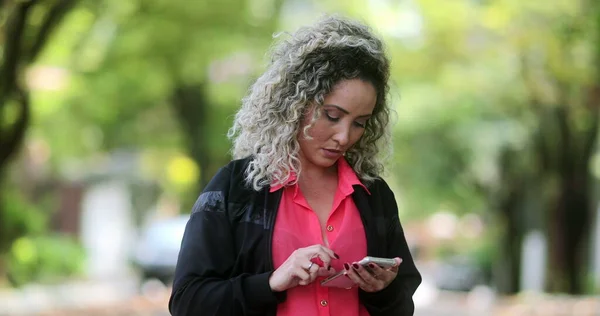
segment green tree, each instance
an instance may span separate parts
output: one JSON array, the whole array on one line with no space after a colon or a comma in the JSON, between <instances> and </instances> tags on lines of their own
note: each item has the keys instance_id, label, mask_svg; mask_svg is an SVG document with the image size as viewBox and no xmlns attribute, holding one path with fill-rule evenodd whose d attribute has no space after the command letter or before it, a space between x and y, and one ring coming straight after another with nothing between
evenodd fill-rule
<instances>
[{"instance_id":1,"label":"green tree","mask_svg":"<svg viewBox=\"0 0 600 316\"><path fill-rule=\"evenodd\" d=\"M222 163L228 159L228 144L225 135L230 119L222 120L232 114L255 72L276 27L282 0L262 1L262 8L248 2L239 0L194 2L182 1L134 1L107 0L87 2L65 1L2 1L2 29L7 35L2 43L2 81L0 99L3 131L0 135L2 159L14 156L27 131L29 140L43 140L49 149L49 178L61 178L66 169L76 168L81 162L101 158L105 153L120 150L141 151L144 159L157 160L161 170L165 169L166 156L182 151L187 153L203 171L198 182L183 199L189 205L197 195L199 189ZM54 90L35 87L30 94L24 80L27 71L42 76L49 71L60 76L49 79L61 82L62 87ZM10 212L0 211L0 223L11 225L11 229L0 232L1 253L5 253L16 237L26 232L4 236L16 229L14 216L16 208L12 202ZM29 210L23 205L22 227L33 226ZM30 197L24 196L24 205L32 203ZM33 115L32 128L28 130Z\"/></svg>"},{"instance_id":2,"label":"green tree","mask_svg":"<svg viewBox=\"0 0 600 316\"><path fill-rule=\"evenodd\" d=\"M190 2L182 1L135 1L131 2L109 1L96 13L97 24L83 40L75 54L81 61L74 69L82 85L70 102L82 112L84 122L97 126L102 136L102 150L136 147L155 148L186 148L187 153L201 169L197 187L203 187L218 168L227 160L228 143L225 136L229 120L256 69L257 56L262 56L276 27L282 0L264 1L266 16L262 15L244 0ZM107 38L98 57L89 58L88 52L96 45L95 36ZM228 76L219 73L236 71L235 66L240 73L220 82L211 76ZM245 74L242 68L250 68Z\"/></svg>"},{"instance_id":3,"label":"green tree","mask_svg":"<svg viewBox=\"0 0 600 316\"><path fill-rule=\"evenodd\" d=\"M444 208L460 213L485 210L490 222L500 225L503 231L496 269L496 282L503 293L519 291L520 253L523 236L532 229L541 229L549 238L548 290L556 292L581 293L585 290L582 281L588 270L590 226L592 222L592 178L590 163L596 149L598 126L598 72L600 53L598 4L591 1L520 2L507 0L491 1L446 1L420 0L412 2L380 2L366 10L357 3L324 2L328 10L340 9L371 21L377 30L385 34L392 58L394 80L400 89L402 99L398 106L399 119L396 137L395 171L401 191L401 205L413 216L422 216Z\"/></svg>"},{"instance_id":4,"label":"green tree","mask_svg":"<svg viewBox=\"0 0 600 316\"><path fill-rule=\"evenodd\" d=\"M0 1L0 67L0 187L12 158L17 154L24 139L32 118L29 91L24 81L26 68L34 63L41 53L66 15L70 12L77 1L73 0L39 1L31 0L27 1ZM0 234L0 277L5 274L3 255L8 249L12 241L26 233L31 224L27 222L26 218L37 217L33 214L20 214L30 210L24 204L12 203L14 199L6 200L6 193L1 191L0 198L0 224L3 228Z\"/></svg>"},{"instance_id":5,"label":"green tree","mask_svg":"<svg viewBox=\"0 0 600 316\"><path fill-rule=\"evenodd\" d=\"M17 152L23 140L30 121L31 112L28 92L23 81L26 67L34 62L46 45L57 27L76 2L75 0L50 1L4 1L0 2L0 31L3 35L0 44L2 54L0 61L0 171L1 176L9 161Z\"/></svg>"}]
</instances>

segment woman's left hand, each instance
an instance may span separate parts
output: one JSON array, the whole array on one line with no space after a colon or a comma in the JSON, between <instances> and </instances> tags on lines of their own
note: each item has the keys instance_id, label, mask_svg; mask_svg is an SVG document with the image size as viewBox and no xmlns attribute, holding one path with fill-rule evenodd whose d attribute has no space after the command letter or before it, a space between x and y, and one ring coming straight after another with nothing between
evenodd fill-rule
<instances>
[{"instance_id":1,"label":"woman's left hand","mask_svg":"<svg viewBox=\"0 0 600 316\"><path fill-rule=\"evenodd\" d=\"M343 264L346 271L346 276L348 277L363 290L366 292L377 292L382 290L388 286L397 276L398 268L402 261L402 258L395 257L396 265L393 267L388 269L384 269L375 264L369 264L369 270L355 262L354 264L347 263Z\"/></svg>"}]
</instances>

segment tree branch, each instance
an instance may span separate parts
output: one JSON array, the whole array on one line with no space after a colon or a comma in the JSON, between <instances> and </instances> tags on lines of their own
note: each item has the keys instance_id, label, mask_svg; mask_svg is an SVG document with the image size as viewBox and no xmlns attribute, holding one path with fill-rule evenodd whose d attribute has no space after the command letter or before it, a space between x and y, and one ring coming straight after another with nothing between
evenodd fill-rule
<instances>
[{"instance_id":1,"label":"tree branch","mask_svg":"<svg viewBox=\"0 0 600 316\"><path fill-rule=\"evenodd\" d=\"M8 19L5 30L6 30L4 48L3 64L0 67L0 110L8 96L8 94L14 89L17 79L17 73L20 62L23 35L28 13L35 1L25 1L17 4L12 15Z\"/></svg>"},{"instance_id":2,"label":"tree branch","mask_svg":"<svg viewBox=\"0 0 600 316\"><path fill-rule=\"evenodd\" d=\"M30 49L27 55L27 62L31 62L35 60L50 37L52 33L60 23L76 2L75 0L63 0L59 2L59 3L52 7L46 15L44 20L37 34L33 44Z\"/></svg>"},{"instance_id":3,"label":"tree branch","mask_svg":"<svg viewBox=\"0 0 600 316\"><path fill-rule=\"evenodd\" d=\"M17 100L20 106L20 114L13 126L12 129L0 144L0 173L8 161L17 151L25 136L25 133L30 120L30 104L29 95L17 85L16 92L17 96Z\"/></svg>"},{"instance_id":4,"label":"tree branch","mask_svg":"<svg viewBox=\"0 0 600 316\"><path fill-rule=\"evenodd\" d=\"M0 66L0 122L3 122L3 109L10 97L14 96L14 92L19 92L17 80L21 54L23 36L28 13L35 1L25 1L15 5L13 13L9 16L5 26L5 37L3 57L3 62ZM27 124L29 117L28 100L21 104L21 115L17 119L13 131L6 132L1 130L2 126L0 124L0 173L8 160L16 149L21 139L12 139L25 132L21 128L21 124Z\"/></svg>"},{"instance_id":5,"label":"tree branch","mask_svg":"<svg viewBox=\"0 0 600 316\"><path fill-rule=\"evenodd\" d=\"M76 2L76 0L63 0L50 8L37 32L32 45L25 50L23 40L27 19L30 9L39 1L34 0L22 1L17 3L7 21L5 38L3 63L0 67L0 115L7 101L13 98L19 103L19 114L14 124L0 134L0 171L17 151L24 138L30 119L30 102L28 93L21 87L18 76L21 66L35 60L56 28Z\"/></svg>"}]
</instances>

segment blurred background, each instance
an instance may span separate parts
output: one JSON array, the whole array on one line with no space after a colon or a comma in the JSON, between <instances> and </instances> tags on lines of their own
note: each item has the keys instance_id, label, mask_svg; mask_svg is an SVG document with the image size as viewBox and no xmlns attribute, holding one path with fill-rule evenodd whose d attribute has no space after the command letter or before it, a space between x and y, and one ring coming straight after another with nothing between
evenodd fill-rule
<instances>
[{"instance_id":1,"label":"blurred background","mask_svg":"<svg viewBox=\"0 0 600 316\"><path fill-rule=\"evenodd\" d=\"M425 280L414 297L418 315L600 315L600 153L597 148L600 113L600 3L592 0L317 0L0 0L0 315L168 315L166 307L173 270L185 222L196 197L218 168L230 160L227 130L247 88L264 69L274 34L312 23L324 13L340 13L369 23L385 40L392 63L391 103L396 112L394 131L395 150L386 177L395 192L405 233Z\"/></svg>"}]
</instances>

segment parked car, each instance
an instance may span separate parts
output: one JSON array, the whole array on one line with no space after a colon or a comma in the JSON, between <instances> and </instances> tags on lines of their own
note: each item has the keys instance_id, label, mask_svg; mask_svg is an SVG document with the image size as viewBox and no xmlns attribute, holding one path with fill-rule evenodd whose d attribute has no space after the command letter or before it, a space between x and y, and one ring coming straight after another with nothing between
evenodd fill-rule
<instances>
[{"instance_id":1,"label":"parked car","mask_svg":"<svg viewBox=\"0 0 600 316\"><path fill-rule=\"evenodd\" d=\"M472 290L477 286L486 284L485 275L482 269L474 262L468 258L457 256L456 257L450 258L440 263L434 276L436 286L440 289L449 291L468 292Z\"/></svg>"},{"instance_id":2,"label":"parked car","mask_svg":"<svg viewBox=\"0 0 600 316\"><path fill-rule=\"evenodd\" d=\"M183 215L173 218L158 220L148 225L142 232L140 239L135 248L133 256L133 264L140 272L143 280L152 279L157 279L161 281L165 284L170 284L173 278L181 242L189 215Z\"/></svg>"}]
</instances>

